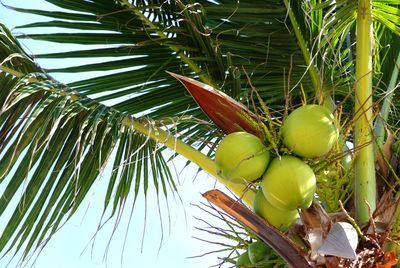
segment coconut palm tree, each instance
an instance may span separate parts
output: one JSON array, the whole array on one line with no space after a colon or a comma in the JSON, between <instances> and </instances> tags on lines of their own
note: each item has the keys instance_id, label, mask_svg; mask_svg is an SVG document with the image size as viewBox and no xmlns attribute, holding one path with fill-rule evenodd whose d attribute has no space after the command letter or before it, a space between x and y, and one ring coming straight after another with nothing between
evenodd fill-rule
<instances>
[{"instance_id":1,"label":"coconut palm tree","mask_svg":"<svg viewBox=\"0 0 400 268\"><path fill-rule=\"evenodd\" d=\"M394 92L396 87L399 61L400 1L291 1L287 0L249 1L162 1L46 0L65 11L54 11L8 7L20 12L45 16L48 20L19 26L18 29L35 29L35 34L13 36L5 24L1 24L0 68L1 138L0 182L5 185L0 201L0 215L4 212L20 186L26 184L24 193L0 238L0 252L8 252L14 248L27 254L46 244L65 221L72 217L107 164L114 167L104 201L104 211L111 209L110 217L114 217L123 206L128 195L137 196L140 191L147 192L150 180L162 196L177 189L162 152L167 146L218 178L212 159L216 144L223 135L221 129L210 120L178 80L171 76L167 71L195 79L220 90L258 114L264 111L261 107L267 107L278 121L284 116L286 109L307 102L321 103L336 113L342 127L342 137L355 145L355 178L344 198L350 198L354 190L357 223L368 222L376 206L376 178L398 178L393 167L383 164L380 168L390 168L386 175L375 174L375 158L379 155L384 164L391 160L379 153L392 135L386 135L398 127L398 105ZM24 38L54 42L61 46L66 43L85 45L81 50L28 55L17 41ZM48 69L44 66L38 66L34 59L83 59L89 57L100 58L99 63ZM113 69L114 73L64 84L51 78L51 73L81 73ZM242 196L245 186L232 184L221 179L237 196ZM41 27L56 27L53 33L41 33ZM387 190L394 183L387 179L386 184L377 183ZM242 197L251 204L251 192ZM72 33L68 29L81 30Z\"/></svg>"}]
</instances>

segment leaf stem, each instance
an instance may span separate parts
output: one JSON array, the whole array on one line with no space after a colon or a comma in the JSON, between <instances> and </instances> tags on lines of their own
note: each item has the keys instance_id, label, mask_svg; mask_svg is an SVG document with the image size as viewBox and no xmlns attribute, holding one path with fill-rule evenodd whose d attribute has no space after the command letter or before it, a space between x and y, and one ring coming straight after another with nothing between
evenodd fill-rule
<instances>
[{"instance_id":1,"label":"leaf stem","mask_svg":"<svg viewBox=\"0 0 400 268\"><path fill-rule=\"evenodd\" d=\"M17 77L21 77L24 75L19 72L7 67L3 65L0 65L0 70L4 72L8 73Z\"/></svg>"}]
</instances>

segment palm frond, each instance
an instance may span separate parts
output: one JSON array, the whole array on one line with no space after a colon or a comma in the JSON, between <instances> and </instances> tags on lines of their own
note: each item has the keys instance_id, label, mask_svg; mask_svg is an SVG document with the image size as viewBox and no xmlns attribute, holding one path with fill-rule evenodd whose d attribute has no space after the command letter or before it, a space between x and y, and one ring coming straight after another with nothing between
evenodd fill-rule
<instances>
[{"instance_id":1,"label":"palm frond","mask_svg":"<svg viewBox=\"0 0 400 268\"><path fill-rule=\"evenodd\" d=\"M80 72L112 70L121 70L116 73L74 82L69 84L73 89L94 97L97 101L113 101L115 109L132 114L145 114L155 119L173 115L178 116L184 109L186 114L205 119L190 97L182 93L182 88L161 70L167 70L200 79L224 91L233 97L248 104L250 86L244 72L249 73L252 84L271 107L278 109L282 107L284 79L290 76L290 84L297 86L302 82L307 94L313 96L316 85L306 73L310 67L307 56L318 69L319 81L327 91L334 90L338 102L347 95L352 86L347 84L353 77L352 64L353 56L354 24L357 14L357 1L350 0L338 1L288 1L290 8L296 15L297 27L292 26L284 3L280 1L248 1L233 2L229 1L211 1L205 0L196 2L184 1L167 2L161 1L129 1L121 0L106 4L102 1L87 3L83 1L48 1L67 10L63 12L53 12L37 10L15 9L19 11L48 16L56 20L27 24L20 28L58 27L83 31L82 33L55 32L48 34L30 34L25 37L62 43L99 44L108 46L104 48L41 54L34 56L40 58L57 58L110 56L116 58L93 64L50 69L49 72ZM392 30L397 29L398 21L396 10L398 1L378 1L374 3L373 15L377 22ZM298 27L305 45L303 49L298 44L301 40L293 34ZM130 67L138 68L138 70L125 70ZM298 96L295 86L293 96ZM378 17L385 17L385 22ZM150 110L146 107L156 107Z\"/></svg>"},{"instance_id":2,"label":"palm frond","mask_svg":"<svg viewBox=\"0 0 400 268\"><path fill-rule=\"evenodd\" d=\"M296 39L290 31L291 24L286 19L286 7L279 1L260 1L261 8L254 9L255 1L227 2L200 1L195 4L190 2L136 1L117 1L110 3L99 13L99 6L103 1L81 4L57 1L48 1L72 12L52 12L36 10L15 9L19 11L48 16L56 20L25 25L19 28L59 27L84 31L80 33L72 33L30 34L24 37L61 43L102 44L108 47L94 50L90 48L80 51L68 51L61 53L48 53L35 55L36 58L59 58L112 56L116 60L106 60L100 63L47 70L51 72L85 72L91 70L122 70L112 75L106 75L71 83L70 87L89 96L101 92L107 93L95 99L101 101L117 101L113 108L131 114L144 113L155 119L173 115L177 116L187 107L191 108L184 113L205 119L189 96L183 94L181 86L162 71L165 70L200 79L228 93L233 97L244 102L248 101L250 87L244 71L251 75L251 81L266 101L277 108L281 108L284 77L289 75L287 70L292 69L290 81L294 86L301 78L304 85L310 84L310 77L302 75L307 71L301 52L298 48ZM125 70L126 66L140 68L134 71ZM312 86L305 86L307 92L313 93ZM123 96L130 96L127 100L120 101ZM147 107L157 107L149 112ZM136 105L142 103L141 109Z\"/></svg>"},{"instance_id":3,"label":"palm frond","mask_svg":"<svg viewBox=\"0 0 400 268\"><path fill-rule=\"evenodd\" d=\"M379 0L373 2L373 16L374 20L384 25L393 33L400 35L400 10L397 5L400 5L400 1L379 1Z\"/></svg>"},{"instance_id":4,"label":"palm frond","mask_svg":"<svg viewBox=\"0 0 400 268\"><path fill-rule=\"evenodd\" d=\"M105 200L105 210L112 205L111 216L123 205L129 193L137 197L141 188L146 196L149 180L155 181L156 191L167 195L170 190L175 191L176 187L158 145L147 136L134 130L132 125L127 124L126 115L83 96L78 96L63 85L41 74L31 74L19 79L13 79L3 73L3 78L14 82L9 95L2 103L2 110L0 118L3 123L1 131L2 140L0 168L2 176L1 183L7 185L0 200L0 215L5 211L13 198L18 198L17 191L22 188L23 192L18 205L3 232L0 244L0 250L4 252L6 245L10 242L8 250L15 246L17 251L26 242L25 255L34 250L55 233L63 222L73 215L104 168L110 160L113 168ZM115 157L110 157L114 149L117 153ZM21 120L15 120L16 115ZM130 191L133 185L135 190Z\"/></svg>"},{"instance_id":5,"label":"palm frond","mask_svg":"<svg viewBox=\"0 0 400 268\"><path fill-rule=\"evenodd\" d=\"M150 132L154 123L144 119L134 119L130 116L89 98L50 78L27 56L7 29L2 26L1 43L0 103L1 108L0 113L0 184L4 186L0 200L0 216L7 210L15 209L0 237L0 251L6 253L13 249L24 251L24 257L47 244L48 240L77 210L95 181L99 178L107 163L113 166L104 204L104 217L112 217L125 202L129 194L133 194L135 200L141 192L146 196L149 182L152 181L158 194L168 195L176 190L175 183L162 154L164 148L146 134L136 131L133 124L145 124ZM171 125L171 121L158 121L157 124ZM13 200L19 202L15 208L9 207ZM21 77L5 73L11 70L13 74L27 74Z\"/></svg>"},{"instance_id":6,"label":"palm frond","mask_svg":"<svg viewBox=\"0 0 400 268\"><path fill-rule=\"evenodd\" d=\"M155 188L157 196L161 193L166 197L176 191L176 186L163 154L163 144L181 154L218 178L213 161L189 145L197 142L186 136L201 131L212 133L208 125L202 130L202 122L196 119L185 117L154 120L147 117L136 118L100 103L52 79L28 58L26 67L18 69L26 71L31 64L38 72L23 74L13 68L12 57L4 56L0 81L2 86L0 118L1 125L0 134L0 175L0 183L5 186L0 201L0 216L8 209L13 200L18 200L18 191L22 191L19 201L1 236L0 251L7 253L14 248L18 251L23 247L24 256L46 245L49 239L76 211L82 203L95 181L99 179L106 165L113 166L105 199L103 218L112 217L118 212L118 218L122 212L129 194L133 195L134 201L142 191L146 199L150 181ZM23 59L27 56L18 53L19 45L12 42L14 38L4 30L4 42L11 40L10 44L4 50ZM242 196L245 186L226 182L233 192ZM186 131L178 134L181 124ZM197 145L200 151L206 143ZM186 141L176 138L174 134Z\"/></svg>"},{"instance_id":7,"label":"palm frond","mask_svg":"<svg viewBox=\"0 0 400 268\"><path fill-rule=\"evenodd\" d=\"M355 23L357 16L362 16L362 10L358 11L358 5L357 1L349 0L341 1L309 1L302 7L307 11L303 14L311 14L307 19L309 25L313 25L317 30L318 34L313 36L315 50L313 54L318 62L317 66L324 66L324 74L320 74L330 80L335 89L334 93L342 90L342 94L349 92L355 83L354 74L353 62L357 55L355 55ZM373 59L374 69L374 98L379 106L386 93L391 77L399 51L398 35L400 31L398 22L400 18L398 10L399 1L374 1L372 7L372 16L374 20L374 55ZM396 116L391 116L387 122L394 127L399 123L395 118ZM338 83L338 77L344 78L343 81L349 83L347 90ZM320 20L312 18L312 14L316 12L322 12L322 17ZM400 107L393 102L393 108L397 111Z\"/></svg>"}]
</instances>

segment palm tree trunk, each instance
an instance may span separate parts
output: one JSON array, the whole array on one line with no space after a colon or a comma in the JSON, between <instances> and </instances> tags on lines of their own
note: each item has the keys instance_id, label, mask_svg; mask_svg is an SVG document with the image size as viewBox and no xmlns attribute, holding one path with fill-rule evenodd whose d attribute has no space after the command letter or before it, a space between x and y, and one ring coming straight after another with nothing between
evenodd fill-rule
<instances>
[{"instance_id":1,"label":"palm tree trunk","mask_svg":"<svg viewBox=\"0 0 400 268\"><path fill-rule=\"evenodd\" d=\"M373 136L371 127L372 117L372 29L371 4L369 0L359 0L356 35L356 49L357 53L356 60L356 81L355 104L355 146L357 150L355 162L355 185L356 219L360 223L369 221L369 209L366 203L367 201L373 213L376 207L376 189L374 159L374 153L372 139Z\"/></svg>"}]
</instances>

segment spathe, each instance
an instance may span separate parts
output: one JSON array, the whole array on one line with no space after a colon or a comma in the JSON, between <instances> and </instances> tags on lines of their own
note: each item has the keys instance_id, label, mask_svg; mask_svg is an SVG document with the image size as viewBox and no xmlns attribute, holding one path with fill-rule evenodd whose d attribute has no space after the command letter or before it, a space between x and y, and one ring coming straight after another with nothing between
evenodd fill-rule
<instances>
[{"instance_id":1,"label":"spathe","mask_svg":"<svg viewBox=\"0 0 400 268\"><path fill-rule=\"evenodd\" d=\"M222 129L225 134L229 134L233 132L244 131L255 135L261 138L263 138L261 133L248 123L244 117L245 115L258 122L257 116L250 111L246 106L220 91L208 85L187 77L166 71L168 73L182 83L203 111L218 127Z\"/></svg>"}]
</instances>

